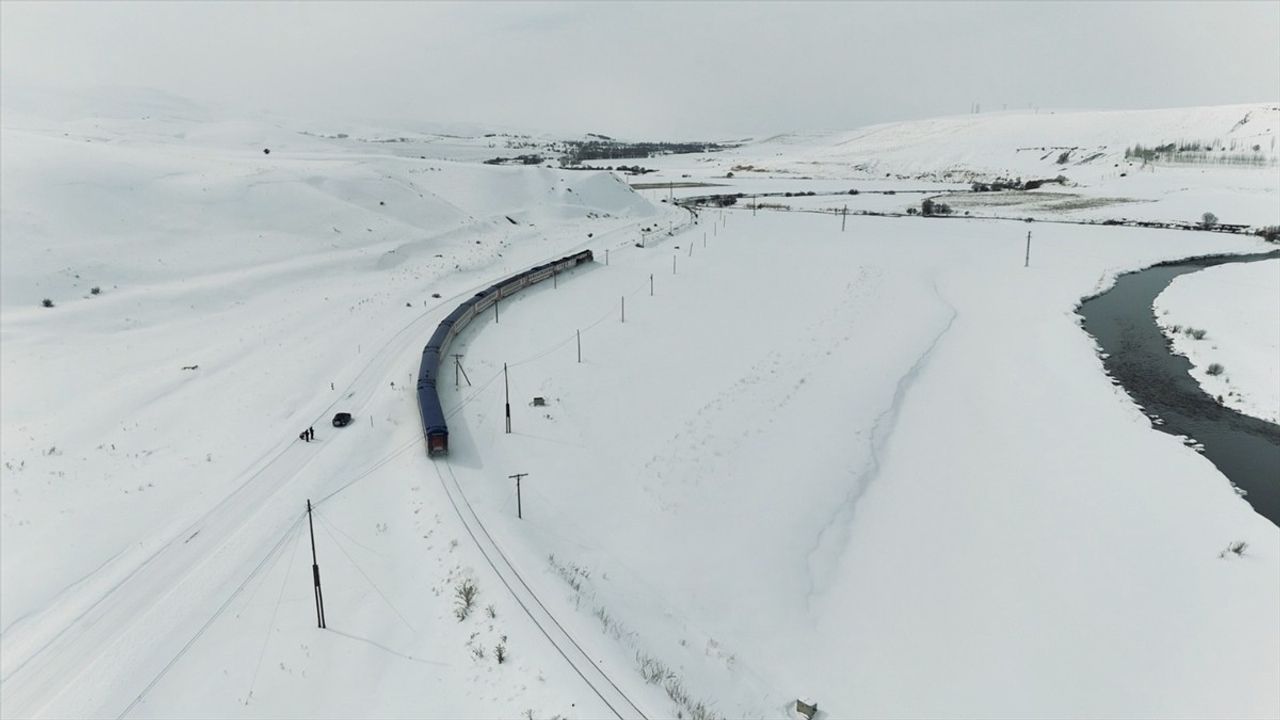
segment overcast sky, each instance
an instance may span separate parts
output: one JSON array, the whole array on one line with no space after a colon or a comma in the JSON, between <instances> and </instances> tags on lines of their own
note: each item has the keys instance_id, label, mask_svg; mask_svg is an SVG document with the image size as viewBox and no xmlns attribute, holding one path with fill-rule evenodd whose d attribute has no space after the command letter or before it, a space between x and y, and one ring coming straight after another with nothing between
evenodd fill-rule
<instances>
[{"instance_id":1,"label":"overcast sky","mask_svg":"<svg viewBox=\"0 0 1280 720\"><path fill-rule=\"evenodd\" d=\"M854 3L372 3L198 2L138 3L6 2L0 3L0 77L5 85L139 86L169 91L215 107L267 111L302 118L387 118L478 122L557 132L593 131L636 138L746 135L805 129L845 129L876 122L964 113L977 101L985 111L1007 108L1144 108L1280 100L1280 2Z\"/></svg>"}]
</instances>

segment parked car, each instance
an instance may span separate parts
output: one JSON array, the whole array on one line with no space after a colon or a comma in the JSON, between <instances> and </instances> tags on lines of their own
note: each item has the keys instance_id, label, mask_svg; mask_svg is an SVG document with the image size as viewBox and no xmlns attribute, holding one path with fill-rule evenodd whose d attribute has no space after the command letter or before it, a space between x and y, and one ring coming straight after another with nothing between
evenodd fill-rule
<instances>
[{"instance_id":1,"label":"parked car","mask_svg":"<svg viewBox=\"0 0 1280 720\"><path fill-rule=\"evenodd\" d=\"M335 414L332 420L332 425L335 427L344 427L348 425L352 422L352 414L345 412L340 412Z\"/></svg>"}]
</instances>

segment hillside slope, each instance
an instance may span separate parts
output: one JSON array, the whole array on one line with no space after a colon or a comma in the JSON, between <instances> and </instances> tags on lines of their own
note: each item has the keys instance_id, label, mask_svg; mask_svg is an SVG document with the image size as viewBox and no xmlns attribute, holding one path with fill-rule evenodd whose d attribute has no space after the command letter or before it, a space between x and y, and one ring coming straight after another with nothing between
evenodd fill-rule
<instances>
[{"instance_id":1,"label":"hillside slope","mask_svg":"<svg viewBox=\"0 0 1280 720\"><path fill-rule=\"evenodd\" d=\"M734 188L747 194L786 191L845 191L855 179L863 189L936 188L939 193L961 191L944 199L959 214L1024 218L1079 220L1121 219L1180 223L1197 222L1210 211L1223 223L1259 227L1280 224L1280 103L1131 111L1010 111L881 124L843 132L782 134L713 154L651 158L644 163L661 171L645 182L702 180L717 184L732 176ZM969 194L971 182L1050 180L1037 189ZM867 205L874 200L859 198L856 207L904 213L910 206L919 209L920 196ZM830 198L788 201L795 209L832 208Z\"/></svg>"},{"instance_id":2,"label":"hillside slope","mask_svg":"<svg viewBox=\"0 0 1280 720\"><path fill-rule=\"evenodd\" d=\"M1280 154L1276 139L1280 132L1280 103L1130 111L1010 111L881 124L845 132L775 136L740 149L744 156L757 157L769 165L807 174L831 172L831 166L907 176L933 175L940 179L964 179L968 177L1050 177L1066 170L1083 180L1103 176L1125 160L1125 151L1138 145L1152 149L1170 143L1199 144L1205 151L1166 154L1168 160L1211 166L1235 164L1273 168Z\"/></svg>"}]
</instances>

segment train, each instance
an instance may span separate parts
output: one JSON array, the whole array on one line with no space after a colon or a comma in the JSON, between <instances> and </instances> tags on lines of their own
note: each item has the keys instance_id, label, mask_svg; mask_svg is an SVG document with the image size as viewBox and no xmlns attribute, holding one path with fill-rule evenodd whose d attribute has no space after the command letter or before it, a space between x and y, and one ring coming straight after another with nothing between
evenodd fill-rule
<instances>
[{"instance_id":1,"label":"train","mask_svg":"<svg viewBox=\"0 0 1280 720\"><path fill-rule=\"evenodd\" d=\"M503 280L479 292L459 305L439 324L423 350L417 384L417 395L428 456L448 455L448 428L438 391L441 360L447 357L449 344L475 317L492 307L500 300L510 296L531 285L541 282L569 269L594 260L592 250L584 250L554 261L533 267Z\"/></svg>"}]
</instances>

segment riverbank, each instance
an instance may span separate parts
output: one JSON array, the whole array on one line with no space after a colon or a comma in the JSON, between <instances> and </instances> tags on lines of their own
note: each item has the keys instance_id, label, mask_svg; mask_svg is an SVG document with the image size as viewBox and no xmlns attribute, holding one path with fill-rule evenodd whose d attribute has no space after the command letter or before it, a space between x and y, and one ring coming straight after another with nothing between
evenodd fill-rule
<instances>
[{"instance_id":1,"label":"riverbank","mask_svg":"<svg viewBox=\"0 0 1280 720\"><path fill-rule=\"evenodd\" d=\"M1106 371L1158 430L1176 437L1212 462L1259 514L1280 526L1280 489L1274 481L1274 469L1280 465L1280 428L1270 423L1233 411L1205 393L1190 375L1191 364L1186 357L1171 352L1168 341L1150 311L1156 299L1177 277L1222 265L1268 261L1277 258L1277 252L1248 255L1214 254L1161 263L1119 276L1111 288L1088 298L1077 308L1086 332L1095 339Z\"/></svg>"},{"instance_id":2,"label":"riverbank","mask_svg":"<svg viewBox=\"0 0 1280 720\"><path fill-rule=\"evenodd\" d=\"M1190 372L1205 392L1229 408L1280 425L1280 259L1271 261L1218 266L1178 277L1156 298L1154 306L1157 322L1171 342L1174 351L1188 358L1192 365Z\"/></svg>"}]
</instances>

